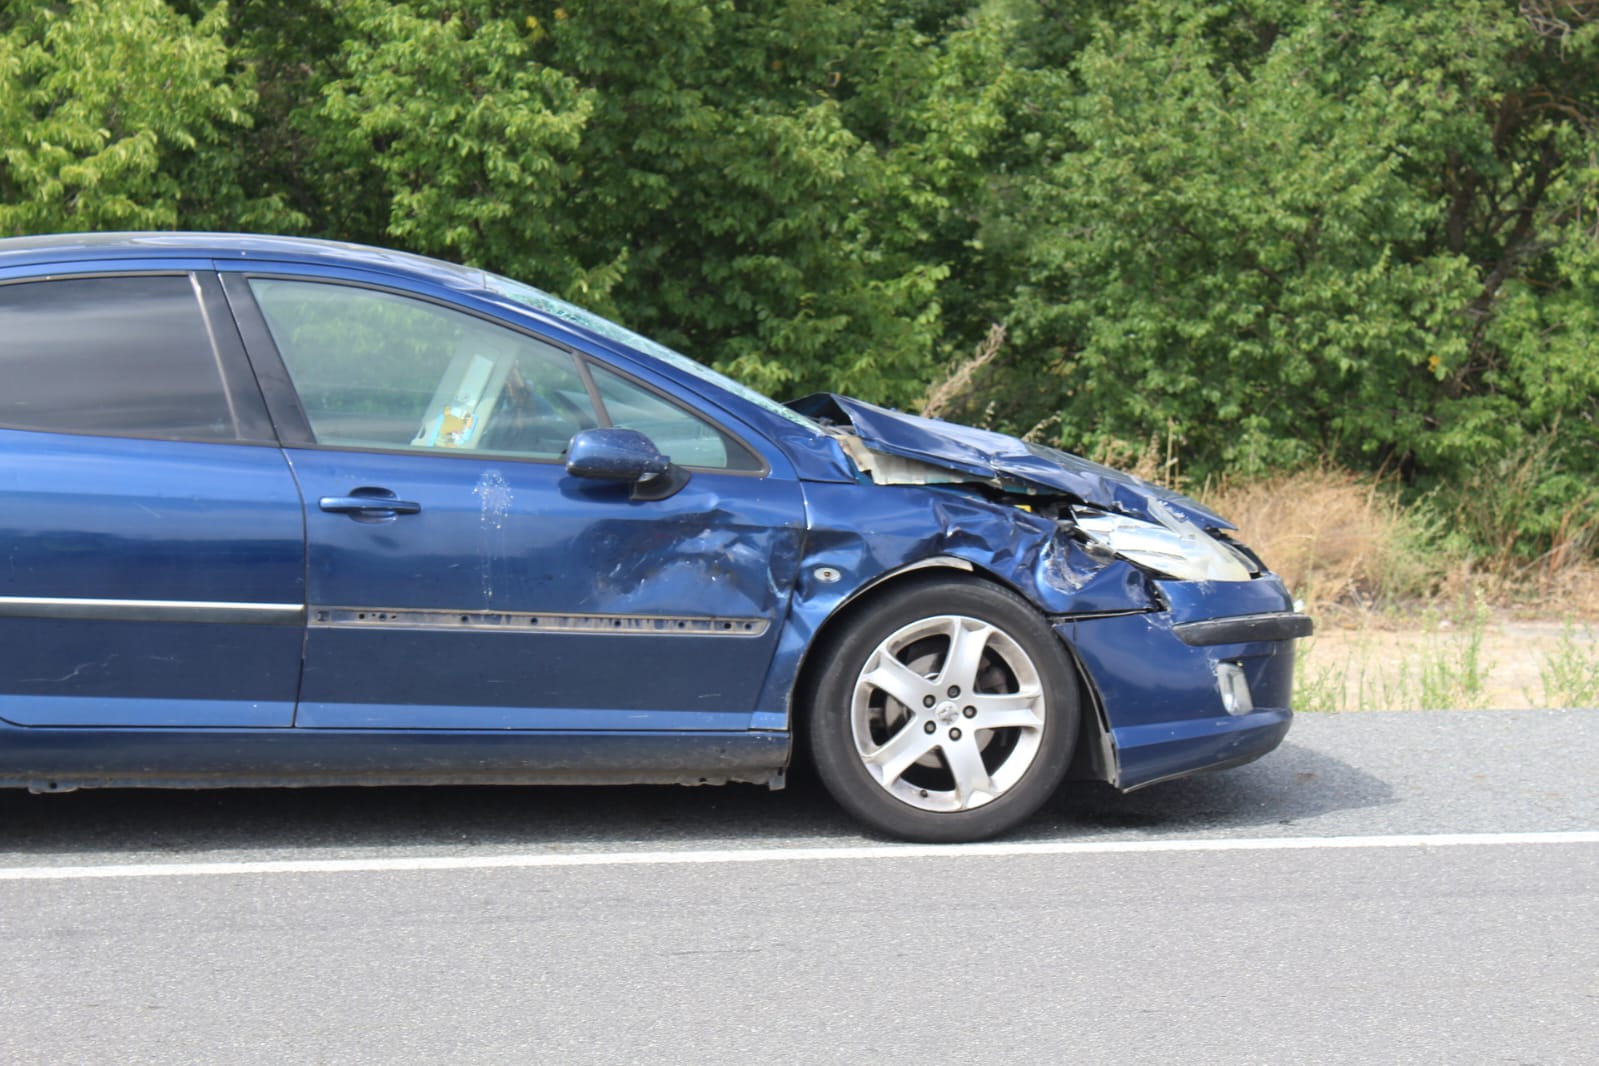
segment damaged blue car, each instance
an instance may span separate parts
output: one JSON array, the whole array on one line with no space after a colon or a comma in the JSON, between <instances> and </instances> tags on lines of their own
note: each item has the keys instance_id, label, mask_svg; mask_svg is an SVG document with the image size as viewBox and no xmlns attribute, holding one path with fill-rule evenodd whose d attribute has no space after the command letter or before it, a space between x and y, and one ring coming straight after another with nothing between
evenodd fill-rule
<instances>
[{"instance_id":1,"label":"damaged blue car","mask_svg":"<svg viewBox=\"0 0 1599 1066\"><path fill-rule=\"evenodd\" d=\"M380 249L274 236L106 234L0 239L0 444L5 468L0 601L0 784L43 792L133 786L783 782L793 759L807 757L837 802L880 833L922 841L978 840L1017 827L1072 776L1126 789L1251 760L1275 748L1289 728L1294 641L1312 630L1282 584L1216 514L1188 498L1062 452L825 393L783 406L592 313L488 272Z\"/></svg>"}]
</instances>

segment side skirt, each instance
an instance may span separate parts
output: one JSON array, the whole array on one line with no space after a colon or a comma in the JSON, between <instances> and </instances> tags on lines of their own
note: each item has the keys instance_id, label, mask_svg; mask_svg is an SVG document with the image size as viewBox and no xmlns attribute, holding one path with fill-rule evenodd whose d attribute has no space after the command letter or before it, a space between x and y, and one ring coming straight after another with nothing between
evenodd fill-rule
<instances>
[{"instance_id":1,"label":"side skirt","mask_svg":"<svg viewBox=\"0 0 1599 1066\"><path fill-rule=\"evenodd\" d=\"M0 787L22 787L34 792L61 792L84 788L135 787L180 788L360 786L370 785L711 784L746 782L781 788L792 745L787 733L569 733L410 731L98 729L0 728Z\"/></svg>"}]
</instances>

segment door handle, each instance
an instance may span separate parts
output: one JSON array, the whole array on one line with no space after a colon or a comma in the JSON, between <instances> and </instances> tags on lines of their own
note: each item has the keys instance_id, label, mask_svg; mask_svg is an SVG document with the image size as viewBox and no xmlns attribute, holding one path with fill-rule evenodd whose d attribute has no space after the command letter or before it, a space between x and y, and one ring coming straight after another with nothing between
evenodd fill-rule
<instances>
[{"instance_id":1,"label":"door handle","mask_svg":"<svg viewBox=\"0 0 1599 1066\"><path fill-rule=\"evenodd\" d=\"M353 489L347 496L326 496L319 499L319 507L323 512L349 514L358 518L392 518L398 515L419 513L422 507L417 502L398 499L392 491L371 486Z\"/></svg>"}]
</instances>

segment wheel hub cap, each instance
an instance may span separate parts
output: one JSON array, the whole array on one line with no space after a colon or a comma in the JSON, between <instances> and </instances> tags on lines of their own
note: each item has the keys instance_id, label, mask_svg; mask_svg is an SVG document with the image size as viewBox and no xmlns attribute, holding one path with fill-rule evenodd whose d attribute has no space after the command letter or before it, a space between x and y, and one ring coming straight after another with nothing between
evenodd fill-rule
<instances>
[{"instance_id":1,"label":"wheel hub cap","mask_svg":"<svg viewBox=\"0 0 1599 1066\"><path fill-rule=\"evenodd\" d=\"M1019 782L1041 749L1047 708L1038 668L1018 643L1000 628L970 615L940 615L908 623L875 647L856 681L851 710L851 727L858 755L877 784L903 802L927 811L960 811L992 802Z\"/></svg>"}]
</instances>

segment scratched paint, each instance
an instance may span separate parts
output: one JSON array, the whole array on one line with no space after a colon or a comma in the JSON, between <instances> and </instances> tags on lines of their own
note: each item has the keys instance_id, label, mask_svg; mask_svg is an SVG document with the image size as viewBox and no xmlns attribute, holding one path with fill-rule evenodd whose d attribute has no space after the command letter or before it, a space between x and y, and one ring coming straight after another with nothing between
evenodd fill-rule
<instances>
[{"instance_id":1,"label":"scratched paint","mask_svg":"<svg viewBox=\"0 0 1599 1066\"><path fill-rule=\"evenodd\" d=\"M505 557L505 526L514 501L513 490L505 477L497 468L489 468L481 474L472 492L479 502L480 516L478 551L483 597L486 605L493 604L496 567Z\"/></svg>"}]
</instances>

